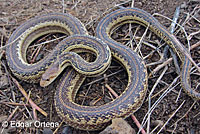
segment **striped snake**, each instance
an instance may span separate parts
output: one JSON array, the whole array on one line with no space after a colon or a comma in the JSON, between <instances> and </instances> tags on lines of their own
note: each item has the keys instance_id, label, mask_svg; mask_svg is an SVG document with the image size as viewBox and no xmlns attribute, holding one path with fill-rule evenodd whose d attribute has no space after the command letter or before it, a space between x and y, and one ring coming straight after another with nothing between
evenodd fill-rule
<instances>
[{"instance_id":1,"label":"striped snake","mask_svg":"<svg viewBox=\"0 0 200 134\"><path fill-rule=\"evenodd\" d=\"M100 39L86 35L87 33L80 21L68 14L49 14L37 17L26 22L15 30L9 39L8 43L12 43L6 48L6 52L8 64L14 75L26 81L37 82L42 77L40 83L42 86L46 86L52 82L66 66L68 66L64 75L61 79L55 93L55 106L58 114L68 125L85 130L96 130L104 128L111 119L119 117L126 117L138 109L141 105L144 99L147 88L147 72L144 62L137 53L115 41L110 37L110 33L116 28L127 23L137 23L147 27L165 41L179 56L182 62L181 79L182 86L188 94L200 100L200 94L191 88L189 81L189 77L191 65L192 60L187 49L171 34L152 16L148 13L140 9L134 8L123 8L110 13L103 18L99 23L96 29L96 36ZM74 100L78 90L85 78L85 75L97 75L103 73L108 67L110 63L109 48L108 50L107 44L111 50L112 56L122 64L128 73L128 83L124 92L114 100L101 106L83 106L75 103ZM42 60L34 64L28 64L26 60L26 51L29 45L37 38L49 33L62 33L72 35L59 43L51 54L50 54ZM89 63L73 52L84 52L92 52L96 54L97 58L94 63ZM101 44L97 48L95 44ZM184 51L187 55L182 55Z\"/></svg>"}]
</instances>

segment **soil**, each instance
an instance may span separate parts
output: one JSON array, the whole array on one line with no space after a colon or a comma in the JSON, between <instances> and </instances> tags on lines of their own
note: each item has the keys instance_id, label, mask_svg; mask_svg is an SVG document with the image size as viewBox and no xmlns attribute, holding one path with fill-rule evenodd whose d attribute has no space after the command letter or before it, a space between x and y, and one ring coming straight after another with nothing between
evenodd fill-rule
<instances>
[{"instance_id":1,"label":"soil","mask_svg":"<svg viewBox=\"0 0 200 134\"><path fill-rule=\"evenodd\" d=\"M120 0L69 0L20 0L0 0L0 39L1 47L6 45L9 37L16 28L27 20L36 16L52 12L67 12L81 20L91 35L95 36L95 29L100 19L110 12L119 8L127 7L131 7L132 1ZM150 115L150 120L149 133L155 129L154 133L158 133L161 128L161 133L166 134L170 133L179 134L200 134L200 101L196 100L185 93L180 84L180 79L178 79L169 93L163 98ZM197 0L146 0L134 0L134 7L142 9L152 14L158 13L160 16L155 16L161 24L170 30L171 21L161 16L172 19L177 6L180 6L180 14L178 22L183 27L189 38L188 39L191 46L200 42L200 2ZM114 98L105 86L107 84L120 95L124 90L128 82L127 77L127 73L119 63L113 60L111 66L103 75L92 78L86 78L77 95L75 102L84 105L101 105L110 102ZM52 84L46 88L39 87L39 84L30 84L17 79L22 86L30 96L33 101L48 114L47 118L37 111L37 119L42 122L57 122L61 125L57 131L55 126L49 129L37 128L14 128L8 127L6 128L0 127L0 132L19 133L40 133L53 130L63 134L70 133L77 134L81 133L86 134L96 134L101 131L83 131L69 127L57 116L54 105L54 93L60 77ZM29 104L17 106L7 102L13 102L26 104L26 100L11 79L14 75L10 71L6 61L5 50L0 50L0 124L9 117L11 121L30 121L33 117L33 111ZM159 77L165 69L163 68L151 75L152 71L160 64L150 65L152 63L159 61L164 52L164 41L149 31L148 31L140 48L139 55L145 57L145 61L147 68L149 77L148 82L148 89L146 97L142 106L134 114L141 124L148 111L148 97ZM134 24L126 24L115 30L111 37L124 45L129 43L131 37L138 29L133 42L133 49L135 49L145 31L145 27ZM172 61L166 68L167 69L163 77L158 84L153 92L151 102L151 107L158 99L163 94L178 75L177 69ZM59 39L42 47L38 56L34 57L33 53L39 48L35 47L29 47L27 58L29 62L37 62L51 51L56 44L63 39ZM191 77L191 85L200 93L200 74L196 70ZM46 35L35 41L32 45L64 36L60 34ZM187 41L183 31L176 28L174 33L179 40L187 47ZM198 64L200 61L200 46L190 51L192 57ZM137 132L139 130L129 116L126 120ZM145 45L145 41L160 49L158 51L154 51L151 46ZM149 127L145 124L144 128L147 132ZM179 66L182 61L178 60ZM16 108L18 112L13 112ZM130 26L133 29L129 31ZM171 57L169 53L167 58ZM186 23L184 21L188 19Z\"/></svg>"}]
</instances>

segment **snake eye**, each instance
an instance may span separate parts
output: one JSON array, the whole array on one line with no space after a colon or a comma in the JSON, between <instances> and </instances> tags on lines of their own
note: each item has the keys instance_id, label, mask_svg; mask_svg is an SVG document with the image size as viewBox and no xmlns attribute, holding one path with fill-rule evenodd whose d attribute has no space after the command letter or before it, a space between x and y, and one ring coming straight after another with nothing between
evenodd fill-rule
<instances>
[{"instance_id":1,"label":"snake eye","mask_svg":"<svg viewBox=\"0 0 200 134\"><path fill-rule=\"evenodd\" d=\"M46 81L50 81L50 79L46 79Z\"/></svg>"},{"instance_id":2,"label":"snake eye","mask_svg":"<svg viewBox=\"0 0 200 134\"><path fill-rule=\"evenodd\" d=\"M48 81L49 83L50 79L48 78L41 77L41 80L44 81Z\"/></svg>"}]
</instances>

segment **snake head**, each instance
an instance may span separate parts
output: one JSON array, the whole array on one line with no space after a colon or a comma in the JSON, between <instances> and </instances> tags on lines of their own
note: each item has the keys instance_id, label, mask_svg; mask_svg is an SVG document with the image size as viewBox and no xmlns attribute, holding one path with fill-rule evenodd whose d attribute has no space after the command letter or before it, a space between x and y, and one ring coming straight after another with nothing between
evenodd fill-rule
<instances>
[{"instance_id":1,"label":"snake head","mask_svg":"<svg viewBox=\"0 0 200 134\"><path fill-rule=\"evenodd\" d=\"M57 77L60 73L60 66L58 62L56 62L52 64L45 72L42 76L40 81L40 85L41 87L45 87L51 84Z\"/></svg>"}]
</instances>

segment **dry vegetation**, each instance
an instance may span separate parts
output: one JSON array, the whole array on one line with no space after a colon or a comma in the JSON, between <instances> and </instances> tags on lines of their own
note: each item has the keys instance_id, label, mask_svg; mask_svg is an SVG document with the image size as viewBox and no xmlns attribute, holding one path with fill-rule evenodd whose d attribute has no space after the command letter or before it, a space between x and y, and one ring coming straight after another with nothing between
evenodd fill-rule
<instances>
[{"instance_id":1,"label":"dry vegetation","mask_svg":"<svg viewBox=\"0 0 200 134\"><path fill-rule=\"evenodd\" d=\"M145 131L155 133L172 133L176 134L180 133L187 134L187 133L196 134L200 134L200 103L185 93L181 88L179 76L177 69L170 53L168 53L167 59L163 59L165 43L159 38L144 27L137 24L127 24L113 31L112 38L125 45L127 45L133 49L137 48L137 52L143 57L147 66L149 75L148 90L147 96L142 106L134 115L144 127ZM154 0L150 1L146 0L139 1L139 0L132 1L118 0L68 0L14 0L0 0L0 47L3 48L7 43L9 37L16 28L24 22L35 16L52 12L66 12L70 13L82 21L91 35L95 35L95 28L101 18L109 12L118 8L129 7L133 6L147 11L155 16L166 28L170 29L171 20L175 11L176 7L180 6L180 14L177 18L181 28L176 26L174 33L181 42L186 46L190 43L191 49L191 57L198 63L200 63L200 2L197 0L170 0L166 1L162 0ZM51 131L64 134L68 132L74 134L78 133L95 134L100 132L93 132L81 131L67 126L56 114L53 103L53 97L57 81L47 88L42 88L37 84L32 84L26 83L14 77L7 66L4 49L0 49L0 125L4 121L31 121L34 119L47 122L59 122L60 126L51 129L35 128L14 128L8 127L6 128L0 127L0 132L21 133L21 132L30 133L38 133ZM127 74L121 66L117 62L113 61L110 68L101 76L94 78L87 78L77 95L76 102L83 105L101 105L110 101L114 98L108 89L110 88L116 91L118 95L125 89L127 82ZM41 38L34 42L39 47L29 47L27 59L28 58L29 62L37 62L44 55L51 51L56 44L63 39L63 35L56 34L54 35L48 35ZM191 75L191 83L193 88L200 92L200 73L194 69ZM128 123L134 128L136 132L139 130L131 118L127 118ZM47 41L51 43L41 43ZM143 39L144 32L146 34Z\"/></svg>"}]
</instances>

